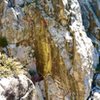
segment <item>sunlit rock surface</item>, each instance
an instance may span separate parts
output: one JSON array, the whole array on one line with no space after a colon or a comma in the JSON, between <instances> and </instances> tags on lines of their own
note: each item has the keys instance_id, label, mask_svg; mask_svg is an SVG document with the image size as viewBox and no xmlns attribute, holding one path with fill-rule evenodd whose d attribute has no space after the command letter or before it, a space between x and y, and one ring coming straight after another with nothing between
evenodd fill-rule
<instances>
[{"instance_id":1,"label":"sunlit rock surface","mask_svg":"<svg viewBox=\"0 0 100 100\"><path fill-rule=\"evenodd\" d=\"M0 53L0 100L19 100L17 99L22 100L38 100L37 92L36 91L35 87L32 82L29 78L28 76L29 76L27 72L26 73L23 67L20 62L17 61L11 58L7 57L7 55L3 54Z\"/></svg>"},{"instance_id":2,"label":"sunlit rock surface","mask_svg":"<svg viewBox=\"0 0 100 100\"><path fill-rule=\"evenodd\" d=\"M54 0L3 0L0 4L0 36L2 36L6 37L8 42L8 46L4 48L2 48L5 53L9 56L14 57L24 66L25 66L26 70L30 70L31 69L36 71L34 72L37 72L36 67L36 60L34 56L34 49L37 53L38 52L39 59L37 59L37 62L43 62L43 63L40 64L48 64L44 62L48 60L52 61L52 74L50 77L46 77L47 84L48 98L51 100L85 100L89 97L90 93L92 80L93 76L93 66L96 67L99 63L99 57L100 53L99 51L100 47L99 19L99 1L97 2L93 0ZM35 83L35 89L39 95L40 100L44 100L46 97L45 91L46 85L43 85L43 81L41 82ZM42 41L42 36L46 38ZM48 54L48 55L45 54L46 50L47 50ZM92 43L92 41L95 45L95 49L94 47ZM48 49L51 47L50 52ZM68 84L65 83L66 79ZM53 58L53 61L49 59ZM57 63L61 62L60 65ZM33 99L31 100L35 100L37 99ZM44 49L41 48L44 47ZM47 39L46 36L48 37ZM51 45L46 45L49 44ZM61 84L63 83L64 85ZM65 86L67 87L62 87ZM49 54L49 58L48 57Z\"/></svg>"},{"instance_id":3,"label":"sunlit rock surface","mask_svg":"<svg viewBox=\"0 0 100 100\"><path fill-rule=\"evenodd\" d=\"M1 78L0 81L0 99L3 100L19 100L17 99L22 100L39 100L37 98L37 94L34 86L30 79L24 75L20 75L18 76L5 78Z\"/></svg>"}]
</instances>

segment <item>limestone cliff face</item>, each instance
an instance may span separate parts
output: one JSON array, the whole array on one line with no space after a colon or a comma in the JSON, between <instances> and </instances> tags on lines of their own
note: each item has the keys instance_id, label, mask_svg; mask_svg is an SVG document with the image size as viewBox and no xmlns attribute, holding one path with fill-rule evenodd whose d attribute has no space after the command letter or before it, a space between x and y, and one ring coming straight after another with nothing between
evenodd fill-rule
<instances>
[{"instance_id":1,"label":"limestone cliff face","mask_svg":"<svg viewBox=\"0 0 100 100\"><path fill-rule=\"evenodd\" d=\"M16 57L23 65L27 67L28 70L32 68L36 71L43 76L44 80L42 84L42 82L37 82L40 83L35 86L40 90L44 82L43 94L42 97L46 97L46 100L86 100L89 95L89 94L91 87L91 83L93 75L93 64L94 58L92 57L96 56L95 51L94 53L95 49L93 46L92 41L88 37L85 29L88 27L88 31L92 32L92 30L94 26L95 20L93 24L89 19L90 25L91 26L87 26L84 28L82 19L80 6L84 2L80 2L80 5L79 4L78 0L24 0L14 0L16 2L12 2L13 0L7 0L9 1L4 0L0 5L0 36L2 37L6 37L8 42L8 46L6 48L7 53L9 56ZM33 49L34 53L34 57L30 56L30 53ZM96 37L98 39L100 38L97 34L93 33ZM36 59L36 61L33 65L34 58ZM16 46L11 47L12 44ZM99 16L99 13L97 13L97 16ZM4 47L3 50L5 50ZM40 95L39 92L38 95ZM90 15L91 17L91 12Z\"/></svg>"},{"instance_id":2,"label":"limestone cliff face","mask_svg":"<svg viewBox=\"0 0 100 100\"><path fill-rule=\"evenodd\" d=\"M97 56L95 57L94 66L94 67L98 66L96 65L99 64L100 49L100 6L99 8L100 1L91 0L85 1L87 0L83 0L81 1L79 0L80 3L82 15L83 21L83 23L85 27L87 34L91 39L93 43L95 48L96 48L95 52Z\"/></svg>"},{"instance_id":3,"label":"limestone cliff face","mask_svg":"<svg viewBox=\"0 0 100 100\"><path fill-rule=\"evenodd\" d=\"M94 53L97 55L94 55L94 60L93 67L96 68L96 72L95 72L94 76L93 80L94 79L92 87L92 90L90 94L90 98L92 99L99 100L100 98L100 92L97 91L100 91L99 85L98 85L100 78L100 0L79 0L80 5L82 14L83 24L85 27L85 29L89 38L91 38L93 44L95 49ZM98 86L98 90L97 88Z\"/></svg>"}]
</instances>

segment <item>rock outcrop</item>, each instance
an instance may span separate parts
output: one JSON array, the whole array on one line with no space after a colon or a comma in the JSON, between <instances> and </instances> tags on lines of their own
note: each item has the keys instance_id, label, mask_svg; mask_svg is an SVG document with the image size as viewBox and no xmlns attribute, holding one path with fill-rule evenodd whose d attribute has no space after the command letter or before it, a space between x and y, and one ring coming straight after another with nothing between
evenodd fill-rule
<instances>
[{"instance_id":1,"label":"rock outcrop","mask_svg":"<svg viewBox=\"0 0 100 100\"><path fill-rule=\"evenodd\" d=\"M4 0L0 5L0 28L1 26L0 32L0 36L5 37L7 38L8 44L6 47L2 47L2 51L6 53L8 56L15 57L25 67L27 71L32 70L34 70L36 74L37 73L42 76L44 80L41 82L35 82L35 85L36 89L41 96L41 100L45 98L47 99L45 100L86 100L88 97L91 89L91 85L93 76L93 64L97 65L98 61L94 63L94 57L97 57L96 53L97 51L94 47L91 40L87 35L91 35L87 32L91 31L97 40L98 38L98 42L100 38L98 34L94 33L94 29L93 31L95 24L96 21L93 22L91 17L90 17L92 13L93 12L89 13L89 19L88 20L84 18L82 19L80 6L84 8L85 2L86 4L85 0L83 0L84 2L76 0ZM88 21L84 29L83 23L84 24L85 22L83 21ZM99 18L99 13L96 12L96 13ZM83 13L84 15L84 11L83 9ZM99 29L97 29L98 31L99 33ZM42 95L40 91L42 91ZM31 100L35 100L37 99L33 99ZM86 15L88 15L87 12Z\"/></svg>"},{"instance_id":2,"label":"rock outcrop","mask_svg":"<svg viewBox=\"0 0 100 100\"><path fill-rule=\"evenodd\" d=\"M23 68L24 67L20 64L21 63L11 58L8 58L5 54L1 54L0 52L0 100L19 100L17 99L22 100L38 100L37 92L36 91L35 87L32 82L28 77L26 73Z\"/></svg>"},{"instance_id":3,"label":"rock outcrop","mask_svg":"<svg viewBox=\"0 0 100 100\"><path fill-rule=\"evenodd\" d=\"M96 56L94 60L95 60L94 63L94 67L98 66L96 65L99 64L100 49L100 18L99 13L100 15L100 10L99 5L100 1L91 0L87 1L83 0L81 1L79 0L82 14L83 22L84 25L88 36L90 37L93 43L95 48L97 48L95 50Z\"/></svg>"},{"instance_id":4,"label":"rock outcrop","mask_svg":"<svg viewBox=\"0 0 100 100\"><path fill-rule=\"evenodd\" d=\"M87 0L89 1L83 0L79 0L80 5L82 14L83 24L85 27L86 32L89 38L91 39L95 49L94 53L95 53L94 57L93 61L94 60L93 66L96 70L94 76L92 84L92 89L90 93L90 98L94 100L99 100L100 98L100 91L99 93L100 89L100 86L96 84L99 84L100 82L99 83L100 77L99 78L100 68L100 1L98 0L99 1L93 0Z\"/></svg>"}]
</instances>

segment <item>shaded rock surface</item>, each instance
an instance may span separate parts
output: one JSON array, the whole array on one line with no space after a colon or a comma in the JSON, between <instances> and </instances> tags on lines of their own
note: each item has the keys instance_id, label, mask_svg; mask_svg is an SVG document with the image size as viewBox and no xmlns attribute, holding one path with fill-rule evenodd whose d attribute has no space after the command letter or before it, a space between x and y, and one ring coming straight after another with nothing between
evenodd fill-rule
<instances>
[{"instance_id":1,"label":"shaded rock surface","mask_svg":"<svg viewBox=\"0 0 100 100\"><path fill-rule=\"evenodd\" d=\"M100 73L95 73L93 78L92 87L90 94L90 97L89 95L88 100L93 100L91 99L95 100L99 100L100 98Z\"/></svg>"},{"instance_id":2,"label":"shaded rock surface","mask_svg":"<svg viewBox=\"0 0 100 100\"><path fill-rule=\"evenodd\" d=\"M79 0L81 8L82 15L83 19L83 23L85 27L87 34L91 39L93 43L95 48L97 48L95 50L96 56L94 60L95 60L94 63L94 67L98 66L95 64L99 64L100 49L100 31L99 33L100 25L100 20L99 11L100 13L99 9L100 11L99 5L100 1L88 0L89 1L83 0L81 1Z\"/></svg>"},{"instance_id":3,"label":"shaded rock surface","mask_svg":"<svg viewBox=\"0 0 100 100\"><path fill-rule=\"evenodd\" d=\"M94 75L92 87L92 89L90 93L90 97L89 100L99 100L100 98L100 91L99 93L100 89L99 87L100 81L99 83L100 77L99 78L100 73L99 75L100 71L100 4L99 6L100 2L99 0L98 1L94 0L79 0L80 5L82 14L83 22L84 25L87 33L88 37L90 37L94 46L95 50L94 53L95 53L93 66L96 70L95 74Z\"/></svg>"}]
</instances>

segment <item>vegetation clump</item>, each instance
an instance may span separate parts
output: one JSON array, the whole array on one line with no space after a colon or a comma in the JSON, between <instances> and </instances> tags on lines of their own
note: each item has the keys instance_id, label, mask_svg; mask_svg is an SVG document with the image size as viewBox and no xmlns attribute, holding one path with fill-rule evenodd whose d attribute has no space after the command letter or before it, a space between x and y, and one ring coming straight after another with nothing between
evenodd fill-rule
<instances>
[{"instance_id":1,"label":"vegetation clump","mask_svg":"<svg viewBox=\"0 0 100 100\"><path fill-rule=\"evenodd\" d=\"M17 75L23 72L22 67L23 69L23 67L20 62L17 62L16 59L8 58L5 54L1 54L0 52L0 78L6 77L10 76Z\"/></svg>"},{"instance_id":2,"label":"vegetation clump","mask_svg":"<svg viewBox=\"0 0 100 100\"><path fill-rule=\"evenodd\" d=\"M6 47L8 44L7 39L5 37L1 37L0 35L0 47Z\"/></svg>"}]
</instances>

